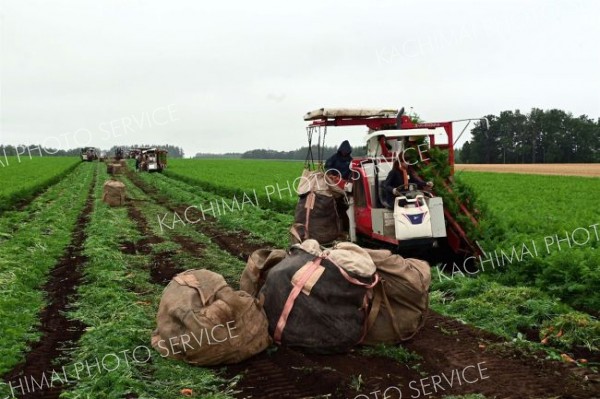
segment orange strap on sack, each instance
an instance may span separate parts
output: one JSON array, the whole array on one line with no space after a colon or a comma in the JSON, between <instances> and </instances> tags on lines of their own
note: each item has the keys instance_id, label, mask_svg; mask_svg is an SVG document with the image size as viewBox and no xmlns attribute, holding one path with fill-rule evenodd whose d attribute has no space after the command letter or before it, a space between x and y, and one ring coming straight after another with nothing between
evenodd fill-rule
<instances>
[{"instance_id":1,"label":"orange strap on sack","mask_svg":"<svg viewBox=\"0 0 600 399\"><path fill-rule=\"evenodd\" d=\"M314 207L316 199L316 195L312 190L307 196L305 206L306 211L304 238L305 240L309 238L309 233L310 215L311 211Z\"/></svg>"},{"instance_id":2,"label":"orange strap on sack","mask_svg":"<svg viewBox=\"0 0 600 399\"><path fill-rule=\"evenodd\" d=\"M274 335L274 339L277 344L281 343L282 334L287 322L289 316L294 305L295 301L306 283L317 269L320 265L322 258L319 257L314 260L294 286L287 299L275 329Z\"/></svg>"},{"instance_id":3,"label":"orange strap on sack","mask_svg":"<svg viewBox=\"0 0 600 399\"><path fill-rule=\"evenodd\" d=\"M349 275L345 269L338 265L330 258L327 259L336 266L339 270L342 275L346 280L352 284L356 285L363 286L368 289L370 289L374 287L379 281L380 277L376 272L374 275L374 281L370 284L364 283L355 278L354 278Z\"/></svg>"}]
</instances>

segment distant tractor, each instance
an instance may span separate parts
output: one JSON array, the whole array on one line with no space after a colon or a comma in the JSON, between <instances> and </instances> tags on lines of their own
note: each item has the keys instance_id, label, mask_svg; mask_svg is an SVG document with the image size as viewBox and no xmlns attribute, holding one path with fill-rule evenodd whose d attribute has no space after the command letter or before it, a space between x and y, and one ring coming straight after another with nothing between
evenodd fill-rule
<instances>
[{"instance_id":1,"label":"distant tractor","mask_svg":"<svg viewBox=\"0 0 600 399\"><path fill-rule=\"evenodd\" d=\"M167 157L168 151L156 148L142 149L140 162L139 166L142 171L153 172L157 171L162 172L167 166Z\"/></svg>"},{"instance_id":2,"label":"distant tractor","mask_svg":"<svg viewBox=\"0 0 600 399\"><path fill-rule=\"evenodd\" d=\"M351 241L365 241L379 247L393 247L400 251L416 249L423 253L442 245L456 255L469 256L480 253L480 249L467 235L456 214L452 214L439 196L427 189L419 189L413 184L405 185L394 190L393 202L390 204L383 186L395 160L405 159L412 174L419 178L423 168L430 164L428 149L435 147L447 151L451 176L454 172L454 148L453 123L458 121L434 122L426 123L414 122L403 110L391 109L332 109L323 108L306 114L303 119L310 122L307 131L310 148L313 136L318 136L317 148L320 157L328 127L351 126L364 126L368 128L366 138L367 156L353 159L350 166L351 178L333 180L347 192L348 206L348 235ZM475 217L463 204L459 203L459 214L477 224ZM307 169L315 168L311 149L307 158ZM459 120L466 121L477 120L486 128L488 120L477 118ZM452 192L449 183L444 181L442 189ZM320 169L324 169L322 159L318 158Z\"/></svg>"},{"instance_id":3,"label":"distant tractor","mask_svg":"<svg viewBox=\"0 0 600 399\"><path fill-rule=\"evenodd\" d=\"M85 162L92 162L93 160L97 160L98 158L97 150L95 148L91 147L85 147L81 149L81 160Z\"/></svg>"}]
</instances>

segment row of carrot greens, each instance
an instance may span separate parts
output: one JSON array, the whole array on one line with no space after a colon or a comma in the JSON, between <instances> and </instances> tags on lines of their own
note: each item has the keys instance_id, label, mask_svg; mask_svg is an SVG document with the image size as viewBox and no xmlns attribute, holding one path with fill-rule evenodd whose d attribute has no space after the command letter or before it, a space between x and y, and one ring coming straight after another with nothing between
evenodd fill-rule
<instances>
[{"instance_id":1,"label":"row of carrot greens","mask_svg":"<svg viewBox=\"0 0 600 399\"><path fill-rule=\"evenodd\" d=\"M45 295L41 288L47 279L50 271L66 251L78 218L84 207L94 176L95 165L90 164L82 164L58 184L53 186L23 209L0 219L0 292L0 333L2 340L0 347L0 375L4 374L22 361L30 344L39 340L39 312L46 304ZM7 387L0 384L0 394L4 394Z\"/></svg>"}]
</instances>

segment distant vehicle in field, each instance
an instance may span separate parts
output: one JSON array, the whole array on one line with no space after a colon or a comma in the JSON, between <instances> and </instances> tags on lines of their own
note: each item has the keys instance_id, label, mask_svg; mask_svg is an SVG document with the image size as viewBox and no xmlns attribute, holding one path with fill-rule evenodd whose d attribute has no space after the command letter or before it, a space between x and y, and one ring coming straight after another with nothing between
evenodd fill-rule
<instances>
[{"instance_id":1,"label":"distant vehicle in field","mask_svg":"<svg viewBox=\"0 0 600 399\"><path fill-rule=\"evenodd\" d=\"M142 171L153 172L155 171L162 172L162 170L166 168L167 164L167 157L168 151L156 148L151 148L142 150L140 164L140 168Z\"/></svg>"},{"instance_id":2,"label":"distant vehicle in field","mask_svg":"<svg viewBox=\"0 0 600 399\"><path fill-rule=\"evenodd\" d=\"M115 151L115 158L116 160L120 160L124 158L123 157L124 152L122 148L117 148Z\"/></svg>"},{"instance_id":3,"label":"distant vehicle in field","mask_svg":"<svg viewBox=\"0 0 600 399\"><path fill-rule=\"evenodd\" d=\"M91 147L85 147L81 149L81 154L80 154L82 161L87 162L92 162L93 160L97 160L98 158L97 150L95 148Z\"/></svg>"}]
</instances>

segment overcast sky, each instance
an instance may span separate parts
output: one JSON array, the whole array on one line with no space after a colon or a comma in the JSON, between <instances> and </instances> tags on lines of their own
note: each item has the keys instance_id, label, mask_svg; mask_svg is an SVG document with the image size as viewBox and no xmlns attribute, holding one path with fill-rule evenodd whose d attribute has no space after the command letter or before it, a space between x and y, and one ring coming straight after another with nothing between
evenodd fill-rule
<instances>
[{"instance_id":1,"label":"overcast sky","mask_svg":"<svg viewBox=\"0 0 600 399\"><path fill-rule=\"evenodd\" d=\"M556 108L600 118L600 1L424 1L376 0L364 1L304 1L95 0L45 1L1 0L1 119L0 144L41 143L67 149L77 142L107 149L115 144L166 143L182 146L186 153L243 151L255 148L291 150L306 144L304 113L322 107L411 107L427 122L480 116L509 109ZM338 129L327 134L332 145L348 137L353 145L360 145L364 131Z\"/></svg>"}]
</instances>

